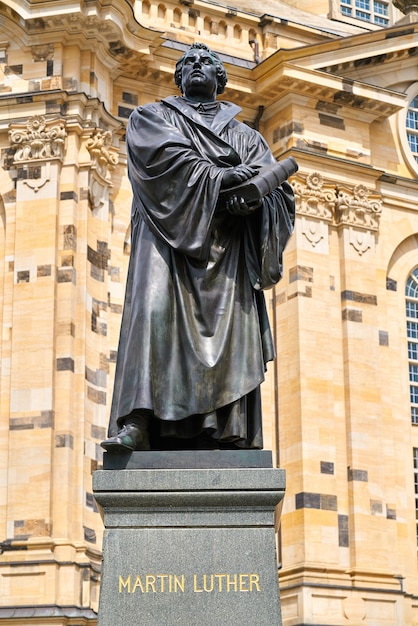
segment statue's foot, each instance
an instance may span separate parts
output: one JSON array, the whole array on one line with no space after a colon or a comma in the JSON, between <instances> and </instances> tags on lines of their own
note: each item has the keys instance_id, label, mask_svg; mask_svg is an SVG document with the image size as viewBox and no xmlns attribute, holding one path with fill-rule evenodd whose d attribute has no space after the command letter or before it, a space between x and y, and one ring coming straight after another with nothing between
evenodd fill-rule
<instances>
[{"instance_id":1,"label":"statue's foot","mask_svg":"<svg viewBox=\"0 0 418 626\"><path fill-rule=\"evenodd\" d=\"M104 440L100 445L107 451L115 451L126 452L126 450L134 451L143 450L150 450L150 446L148 432L141 428L137 424L130 423L123 426L123 427L116 436Z\"/></svg>"}]
</instances>

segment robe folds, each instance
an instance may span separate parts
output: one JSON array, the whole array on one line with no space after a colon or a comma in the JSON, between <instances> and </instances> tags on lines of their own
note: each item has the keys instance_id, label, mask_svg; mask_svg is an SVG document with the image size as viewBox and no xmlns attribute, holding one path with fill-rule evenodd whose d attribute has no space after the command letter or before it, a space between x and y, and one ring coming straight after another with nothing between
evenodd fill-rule
<instances>
[{"instance_id":1,"label":"robe folds","mask_svg":"<svg viewBox=\"0 0 418 626\"><path fill-rule=\"evenodd\" d=\"M127 132L128 170L133 192L131 224L131 251L116 368L109 436L115 435L131 412L138 409L146 410L158 421L161 437L197 437L204 429L221 442L234 442L238 447L262 448L260 395L259 386L264 378L266 362L274 358L274 348L262 290L278 282L282 273L282 253L293 229L295 206L291 187L287 182L265 197L261 207L249 216L234 216L217 203L224 169L244 163L261 167L276 162L260 133L234 119L241 108L233 104L220 101L212 123L184 98L175 96L137 108L131 115Z\"/></svg>"}]
</instances>

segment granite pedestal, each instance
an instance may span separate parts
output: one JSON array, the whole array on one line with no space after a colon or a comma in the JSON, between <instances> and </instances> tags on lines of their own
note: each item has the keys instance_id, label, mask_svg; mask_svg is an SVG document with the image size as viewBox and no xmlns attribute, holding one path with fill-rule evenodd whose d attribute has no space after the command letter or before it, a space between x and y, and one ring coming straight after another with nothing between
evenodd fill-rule
<instances>
[{"instance_id":1,"label":"granite pedestal","mask_svg":"<svg viewBox=\"0 0 418 626\"><path fill-rule=\"evenodd\" d=\"M275 537L275 526L278 522L285 485L285 471L271 468L271 453L260 451L184 451L180 452L143 452L126 455L105 454L104 470L96 471L93 476L94 494L101 510L105 526L99 618L99 626L275 626L281 624Z\"/></svg>"}]
</instances>

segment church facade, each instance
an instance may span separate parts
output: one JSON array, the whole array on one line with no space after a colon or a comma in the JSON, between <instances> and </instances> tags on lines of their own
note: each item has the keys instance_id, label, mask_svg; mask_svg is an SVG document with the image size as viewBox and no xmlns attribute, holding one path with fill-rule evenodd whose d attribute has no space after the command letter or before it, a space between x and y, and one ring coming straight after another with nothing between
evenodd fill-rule
<instances>
[{"instance_id":1,"label":"church facade","mask_svg":"<svg viewBox=\"0 0 418 626\"><path fill-rule=\"evenodd\" d=\"M242 0L233 4L200 0L60 0L2 0L0 12L0 623L7 625L53 624L61 626L97 624L103 525L92 493L91 474L103 464L100 443L106 436L129 253L131 192L126 170L125 129L130 114L135 107L176 93L173 76L176 59L195 41L205 42L221 56L230 78L223 98L241 106L240 120L260 130L278 160L292 155L300 166L292 181L297 203L296 229L285 253L284 279L267 295L278 357L267 373L263 389L265 448L273 450L275 464L287 470L287 485L278 537L279 575L284 626L418 625L418 29L418 10L412 0L266 0Z\"/></svg>"}]
</instances>

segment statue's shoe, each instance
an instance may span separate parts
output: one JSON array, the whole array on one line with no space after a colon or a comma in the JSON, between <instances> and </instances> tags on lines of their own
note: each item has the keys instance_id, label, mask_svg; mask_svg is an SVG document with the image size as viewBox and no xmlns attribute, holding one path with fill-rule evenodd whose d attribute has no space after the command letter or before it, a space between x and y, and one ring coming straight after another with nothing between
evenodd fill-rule
<instances>
[{"instance_id":1,"label":"statue's shoe","mask_svg":"<svg viewBox=\"0 0 418 626\"><path fill-rule=\"evenodd\" d=\"M131 423L125 425L116 436L104 440L100 445L107 451L120 451L122 452L128 450L134 451L143 450L150 450L150 446L148 433L138 426Z\"/></svg>"}]
</instances>

